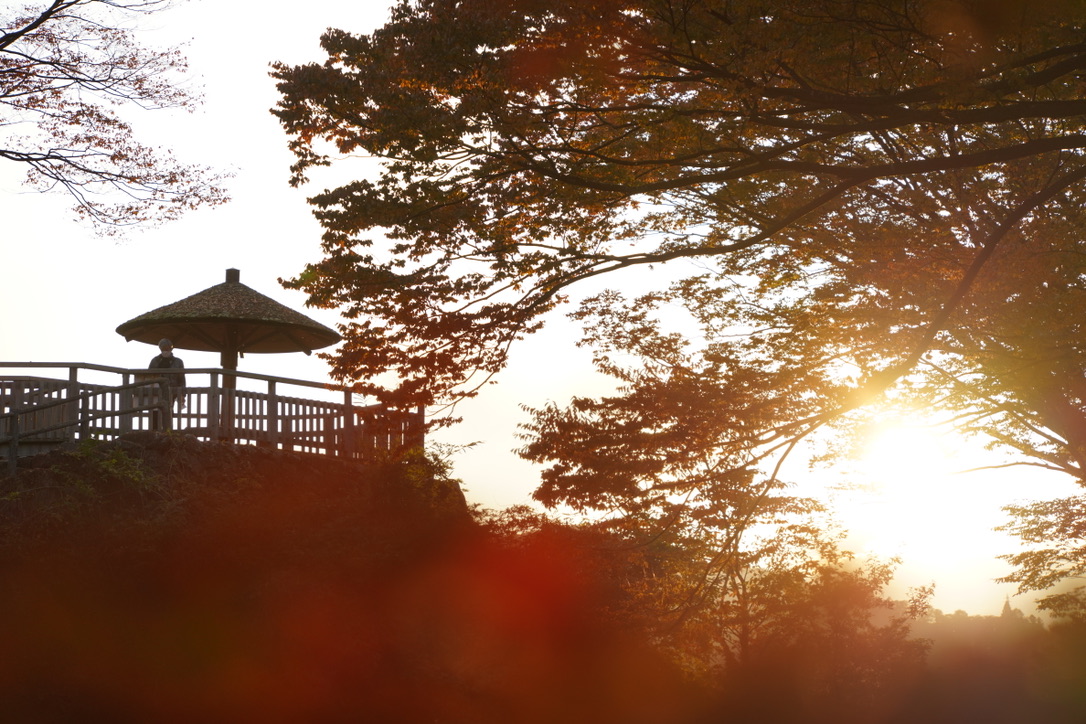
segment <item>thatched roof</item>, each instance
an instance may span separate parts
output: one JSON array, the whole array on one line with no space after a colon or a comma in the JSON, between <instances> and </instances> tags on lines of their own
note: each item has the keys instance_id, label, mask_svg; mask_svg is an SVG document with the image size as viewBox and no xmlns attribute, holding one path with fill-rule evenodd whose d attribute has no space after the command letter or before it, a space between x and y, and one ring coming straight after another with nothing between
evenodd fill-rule
<instances>
[{"instance_id":1,"label":"thatched roof","mask_svg":"<svg viewBox=\"0 0 1086 724\"><path fill-rule=\"evenodd\" d=\"M206 351L253 353L308 352L337 343L341 338L337 332L240 283L238 270L229 269L226 281L176 302L160 307L121 324L116 331L127 339L156 344L163 338L169 338L177 348Z\"/></svg>"}]
</instances>

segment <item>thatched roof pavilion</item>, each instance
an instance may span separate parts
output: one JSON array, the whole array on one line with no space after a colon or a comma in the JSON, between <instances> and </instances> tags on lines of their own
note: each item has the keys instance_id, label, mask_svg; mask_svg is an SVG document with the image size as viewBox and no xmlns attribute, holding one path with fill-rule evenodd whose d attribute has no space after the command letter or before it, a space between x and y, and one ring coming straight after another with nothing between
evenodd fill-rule
<instances>
[{"instance_id":1,"label":"thatched roof pavilion","mask_svg":"<svg viewBox=\"0 0 1086 724\"><path fill-rule=\"evenodd\" d=\"M134 340L156 345L162 337L170 339L177 348L221 353L222 368L236 370L238 355L248 353L310 352L336 343L342 338L337 332L240 283L240 272L236 269L226 269L226 281L178 301L158 308L123 323L115 330L129 341Z\"/></svg>"}]
</instances>

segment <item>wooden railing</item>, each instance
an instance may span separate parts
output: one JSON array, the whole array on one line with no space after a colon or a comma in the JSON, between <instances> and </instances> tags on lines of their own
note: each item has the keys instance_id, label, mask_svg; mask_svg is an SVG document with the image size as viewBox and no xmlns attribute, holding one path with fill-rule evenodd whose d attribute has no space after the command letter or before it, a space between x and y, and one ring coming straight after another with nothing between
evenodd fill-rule
<instances>
[{"instance_id":1,"label":"wooden railing","mask_svg":"<svg viewBox=\"0 0 1086 724\"><path fill-rule=\"evenodd\" d=\"M203 439L269 446L285 450L367 460L392 451L421 447L424 443L424 412L392 410L381 405L355 406L351 391L316 382L216 369L186 369L187 388L178 400L168 378L157 370L127 369L82 363L0 363L0 458L7 458L9 469L14 470L18 457L42 452L66 441L90 438L108 440L136 430L171 430ZM67 372L60 379L36 374L13 374L53 369ZM301 396L316 388L332 399L318 400ZM92 374L102 379L96 382L87 380Z\"/></svg>"}]
</instances>

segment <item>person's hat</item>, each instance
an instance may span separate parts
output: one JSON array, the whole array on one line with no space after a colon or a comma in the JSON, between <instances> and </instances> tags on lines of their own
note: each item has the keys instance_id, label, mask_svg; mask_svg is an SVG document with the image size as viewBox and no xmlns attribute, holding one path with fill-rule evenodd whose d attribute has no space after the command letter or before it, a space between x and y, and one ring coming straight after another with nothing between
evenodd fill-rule
<instances>
[{"instance_id":1,"label":"person's hat","mask_svg":"<svg viewBox=\"0 0 1086 724\"><path fill-rule=\"evenodd\" d=\"M164 338L159 341L158 346L163 351L173 349L173 343L168 339Z\"/></svg>"}]
</instances>

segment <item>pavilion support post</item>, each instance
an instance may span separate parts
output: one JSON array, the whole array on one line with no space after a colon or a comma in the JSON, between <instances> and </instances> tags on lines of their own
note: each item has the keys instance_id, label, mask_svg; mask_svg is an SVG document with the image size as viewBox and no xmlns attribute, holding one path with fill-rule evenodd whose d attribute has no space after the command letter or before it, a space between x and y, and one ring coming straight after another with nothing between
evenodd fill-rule
<instances>
[{"instance_id":1,"label":"pavilion support post","mask_svg":"<svg viewBox=\"0 0 1086 724\"><path fill-rule=\"evenodd\" d=\"M231 327L225 332L225 344L220 355L220 360L223 371L223 405L221 411L222 419L220 433L226 439L235 441L235 394L237 379L233 372L236 372L239 354L239 336L237 328ZM227 281L231 281L231 271L235 272L238 270L228 270ZM233 281L237 281L236 277Z\"/></svg>"},{"instance_id":2,"label":"pavilion support post","mask_svg":"<svg viewBox=\"0 0 1086 724\"><path fill-rule=\"evenodd\" d=\"M235 416L236 412L235 393L237 380L233 370L224 368L222 374L222 382L220 400L220 418L219 431L220 439L235 441Z\"/></svg>"},{"instance_id":3,"label":"pavilion support post","mask_svg":"<svg viewBox=\"0 0 1086 724\"><path fill-rule=\"evenodd\" d=\"M225 370L236 370L238 362L238 352L235 339L235 343L233 346L223 350L220 355L220 361L221 367ZM232 378L224 379L224 386L231 386ZM231 333L231 336L236 338L236 334Z\"/></svg>"}]
</instances>

